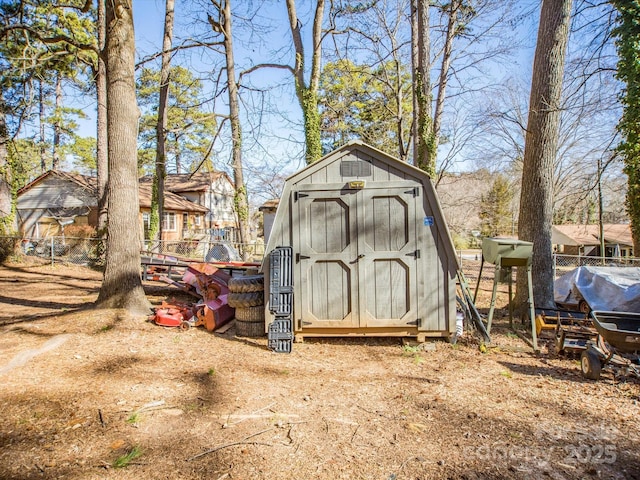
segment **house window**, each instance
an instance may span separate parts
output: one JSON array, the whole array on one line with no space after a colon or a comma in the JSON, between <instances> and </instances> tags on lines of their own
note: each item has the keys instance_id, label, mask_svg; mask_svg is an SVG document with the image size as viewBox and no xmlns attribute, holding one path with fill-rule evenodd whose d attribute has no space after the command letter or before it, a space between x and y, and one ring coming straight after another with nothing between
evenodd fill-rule
<instances>
[{"instance_id":1,"label":"house window","mask_svg":"<svg viewBox=\"0 0 640 480\"><path fill-rule=\"evenodd\" d=\"M176 231L176 214L173 212L163 212L163 216L162 229L164 231Z\"/></svg>"},{"instance_id":2,"label":"house window","mask_svg":"<svg viewBox=\"0 0 640 480\"><path fill-rule=\"evenodd\" d=\"M142 217L143 225L144 239L149 239L150 221L150 214L147 212L143 212Z\"/></svg>"},{"instance_id":3,"label":"house window","mask_svg":"<svg viewBox=\"0 0 640 480\"><path fill-rule=\"evenodd\" d=\"M189 226L188 218L188 214L187 213L183 213L182 218L182 227L183 231L187 231Z\"/></svg>"},{"instance_id":4,"label":"house window","mask_svg":"<svg viewBox=\"0 0 640 480\"><path fill-rule=\"evenodd\" d=\"M194 225L196 226L200 226L201 224L201 215L199 214L195 214L194 219Z\"/></svg>"}]
</instances>

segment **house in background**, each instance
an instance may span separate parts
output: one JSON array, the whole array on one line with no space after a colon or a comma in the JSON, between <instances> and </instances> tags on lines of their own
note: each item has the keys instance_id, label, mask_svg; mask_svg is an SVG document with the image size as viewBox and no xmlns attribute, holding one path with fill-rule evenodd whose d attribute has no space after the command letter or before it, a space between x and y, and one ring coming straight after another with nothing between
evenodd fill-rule
<instances>
[{"instance_id":1,"label":"house in background","mask_svg":"<svg viewBox=\"0 0 640 480\"><path fill-rule=\"evenodd\" d=\"M66 225L87 225L95 228L97 224L97 185L96 178L59 171L51 170L41 175L18 191L17 208L19 231L23 237L40 238L63 235ZM210 212L206 207L192 202L176 194L166 191L163 219L163 235L165 240L178 240L191 236L192 232L201 224ZM140 184L139 189L140 213L139 238L142 240L148 230L151 204L151 184Z\"/></svg>"},{"instance_id":2,"label":"house in background","mask_svg":"<svg viewBox=\"0 0 640 480\"><path fill-rule=\"evenodd\" d=\"M267 243L274 223L276 213L280 200L278 199L272 199L265 202L264 204L260 206L258 210L263 213L263 234L264 242Z\"/></svg>"},{"instance_id":3,"label":"house in background","mask_svg":"<svg viewBox=\"0 0 640 480\"><path fill-rule=\"evenodd\" d=\"M18 191L17 208L18 229L23 237L42 238L64 234L64 226L72 224L79 225L88 225L93 227L97 226L97 187L96 178L54 170L50 170L36 178Z\"/></svg>"},{"instance_id":4,"label":"house in background","mask_svg":"<svg viewBox=\"0 0 640 480\"><path fill-rule=\"evenodd\" d=\"M593 225L553 225L552 230L552 241L557 253L570 255L616 257L633 257L633 243L630 225L626 224L603 224L604 242L605 251L601 253L600 228L598 224Z\"/></svg>"},{"instance_id":5,"label":"house in background","mask_svg":"<svg viewBox=\"0 0 640 480\"><path fill-rule=\"evenodd\" d=\"M163 240L179 240L190 237L194 231L200 228L204 223L204 219L209 211L206 208L168 191L165 191L162 225L162 234ZM145 239L149 238L150 219L151 209L152 189L150 184L139 184L139 190L141 237Z\"/></svg>"},{"instance_id":6,"label":"house in background","mask_svg":"<svg viewBox=\"0 0 640 480\"><path fill-rule=\"evenodd\" d=\"M234 205L235 189L233 183L227 174L223 172L199 172L194 174L168 174L165 179L165 191L173 193L201 206L206 208L207 212L203 219L203 224L197 228L192 228L192 233L208 233L212 238L232 241L236 241L237 223ZM151 185L152 179L151 175L140 178L141 185Z\"/></svg>"}]
</instances>

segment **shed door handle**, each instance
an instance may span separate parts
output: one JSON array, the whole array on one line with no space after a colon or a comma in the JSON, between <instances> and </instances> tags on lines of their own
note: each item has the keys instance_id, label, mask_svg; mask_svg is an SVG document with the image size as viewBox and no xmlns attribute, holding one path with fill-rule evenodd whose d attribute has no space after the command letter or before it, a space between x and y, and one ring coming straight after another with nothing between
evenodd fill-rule
<instances>
[{"instance_id":1,"label":"shed door handle","mask_svg":"<svg viewBox=\"0 0 640 480\"><path fill-rule=\"evenodd\" d=\"M350 264L354 264L358 262L361 259L365 257L365 255L364 254L360 254L354 261L350 262Z\"/></svg>"}]
</instances>

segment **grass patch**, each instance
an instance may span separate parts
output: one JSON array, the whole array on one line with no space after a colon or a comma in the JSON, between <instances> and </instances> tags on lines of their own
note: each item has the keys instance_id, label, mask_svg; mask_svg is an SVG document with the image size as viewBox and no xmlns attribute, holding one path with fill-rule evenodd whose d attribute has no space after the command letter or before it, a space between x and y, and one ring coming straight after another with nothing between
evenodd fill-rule
<instances>
[{"instance_id":1,"label":"grass patch","mask_svg":"<svg viewBox=\"0 0 640 480\"><path fill-rule=\"evenodd\" d=\"M403 351L403 356L410 357L413 359L414 364L418 365L422 363L424 360L420 354L420 346L403 345L402 349Z\"/></svg>"},{"instance_id":2,"label":"grass patch","mask_svg":"<svg viewBox=\"0 0 640 480\"><path fill-rule=\"evenodd\" d=\"M403 345L402 349L404 354L408 355L406 356L411 356L415 354L419 353L420 349L419 346Z\"/></svg>"},{"instance_id":3,"label":"grass patch","mask_svg":"<svg viewBox=\"0 0 640 480\"><path fill-rule=\"evenodd\" d=\"M143 453L139 446L135 445L137 446L132 447L128 452L122 455L115 460L112 465L113 468L124 468L131 464L134 460L140 457Z\"/></svg>"},{"instance_id":4,"label":"grass patch","mask_svg":"<svg viewBox=\"0 0 640 480\"><path fill-rule=\"evenodd\" d=\"M126 422L130 424L136 424L139 422L140 418L140 416L138 412L134 412L127 418Z\"/></svg>"}]
</instances>

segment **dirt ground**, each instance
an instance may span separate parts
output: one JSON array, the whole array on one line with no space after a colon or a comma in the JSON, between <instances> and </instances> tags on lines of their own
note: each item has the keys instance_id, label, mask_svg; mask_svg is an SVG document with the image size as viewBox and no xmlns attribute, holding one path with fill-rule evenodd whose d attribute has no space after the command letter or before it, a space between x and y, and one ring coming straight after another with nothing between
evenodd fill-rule
<instances>
[{"instance_id":1,"label":"dirt ground","mask_svg":"<svg viewBox=\"0 0 640 480\"><path fill-rule=\"evenodd\" d=\"M582 379L576 357L557 356L544 345L538 357L505 327L505 319L494 322L493 343L483 353L471 331L456 346L439 340L422 349L403 345L399 339L310 339L294 344L292 354L275 354L266 349L266 339L237 338L233 328L220 335L197 327L184 332L124 316L121 312L92 310L102 275L86 268L15 265L0 267L0 479L380 479L509 479L640 478L640 381L606 374L597 382ZM158 304L174 292L150 282L146 286L151 302Z\"/></svg>"}]
</instances>

